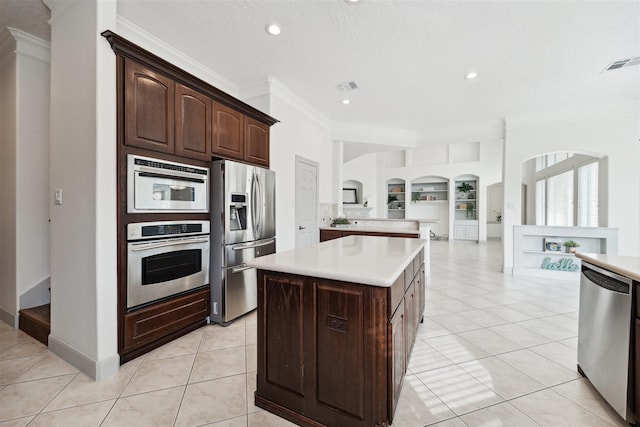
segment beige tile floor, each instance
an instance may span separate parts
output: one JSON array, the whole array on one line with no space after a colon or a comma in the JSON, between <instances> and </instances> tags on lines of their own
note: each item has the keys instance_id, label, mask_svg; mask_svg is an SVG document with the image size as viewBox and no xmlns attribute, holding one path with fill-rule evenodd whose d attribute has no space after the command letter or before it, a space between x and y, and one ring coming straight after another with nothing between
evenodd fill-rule
<instances>
[{"instance_id":1,"label":"beige tile floor","mask_svg":"<svg viewBox=\"0 0 640 427\"><path fill-rule=\"evenodd\" d=\"M394 421L393 427L448 426L624 426L623 422L576 371L578 282L564 282L507 276L499 273L501 254L500 243L436 242L432 243L432 280L428 287L425 320L420 327ZM226 328L212 325L197 330L123 366L115 377L96 383L48 351L46 347L0 321L0 427L49 426L288 426L292 424L254 406L251 398L255 387L256 353L256 315L252 313Z\"/></svg>"}]
</instances>

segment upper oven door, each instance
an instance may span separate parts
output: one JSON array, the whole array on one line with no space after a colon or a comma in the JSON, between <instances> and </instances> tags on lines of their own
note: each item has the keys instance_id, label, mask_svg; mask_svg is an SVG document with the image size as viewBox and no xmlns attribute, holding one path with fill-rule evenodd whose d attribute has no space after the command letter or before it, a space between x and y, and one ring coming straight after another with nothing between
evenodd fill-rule
<instances>
[{"instance_id":1,"label":"upper oven door","mask_svg":"<svg viewBox=\"0 0 640 427\"><path fill-rule=\"evenodd\" d=\"M156 160L133 155L128 155L128 174L127 213L180 212L208 212L208 169L172 162Z\"/></svg>"},{"instance_id":2,"label":"upper oven door","mask_svg":"<svg viewBox=\"0 0 640 427\"><path fill-rule=\"evenodd\" d=\"M190 237L136 242L128 242L127 301L127 309L202 286L209 284L209 265L210 259L208 235Z\"/></svg>"}]
</instances>

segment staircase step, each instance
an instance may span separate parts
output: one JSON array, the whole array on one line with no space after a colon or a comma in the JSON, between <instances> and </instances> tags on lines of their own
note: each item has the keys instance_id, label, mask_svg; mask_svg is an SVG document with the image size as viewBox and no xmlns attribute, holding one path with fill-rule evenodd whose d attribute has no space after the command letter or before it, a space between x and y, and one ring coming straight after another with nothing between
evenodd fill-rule
<instances>
[{"instance_id":1,"label":"staircase step","mask_svg":"<svg viewBox=\"0 0 640 427\"><path fill-rule=\"evenodd\" d=\"M19 329L46 345L48 345L48 337L50 333L50 304L46 304L41 306L19 310Z\"/></svg>"}]
</instances>

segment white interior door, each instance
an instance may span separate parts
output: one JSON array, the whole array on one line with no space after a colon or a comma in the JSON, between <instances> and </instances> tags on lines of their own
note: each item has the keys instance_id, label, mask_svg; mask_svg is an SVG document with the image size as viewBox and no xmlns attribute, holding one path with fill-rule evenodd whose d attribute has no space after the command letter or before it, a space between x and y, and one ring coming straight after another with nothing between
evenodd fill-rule
<instances>
[{"instance_id":1,"label":"white interior door","mask_svg":"<svg viewBox=\"0 0 640 427\"><path fill-rule=\"evenodd\" d=\"M319 241L319 232L317 226L318 200L318 163L296 156L295 175L296 179L295 188L295 208L296 248L300 248L311 245Z\"/></svg>"}]
</instances>

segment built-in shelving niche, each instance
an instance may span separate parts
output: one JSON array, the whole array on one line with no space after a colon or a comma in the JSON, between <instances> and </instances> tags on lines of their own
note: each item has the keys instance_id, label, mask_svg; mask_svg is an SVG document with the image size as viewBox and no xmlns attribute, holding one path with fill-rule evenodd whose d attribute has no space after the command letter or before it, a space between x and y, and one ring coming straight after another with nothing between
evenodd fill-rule
<instances>
[{"instance_id":1,"label":"built-in shelving niche","mask_svg":"<svg viewBox=\"0 0 640 427\"><path fill-rule=\"evenodd\" d=\"M387 196L387 218L392 219L404 219L406 216L406 181L403 179L397 178L393 178L386 181Z\"/></svg>"},{"instance_id":2,"label":"built-in shelving niche","mask_svg":"<svg viewBox=\"0 0 640 427\"><path fill-rule=\"evenodd\" d=\"M407 208L407 218L414 218L434 220L431 224L431 231L438 236L443 236L448 234L449 219L449 212L450 184L449 179L441 176L422 176L411 180L410 191L410 202Z\"/></svg>"}]
</instances>

